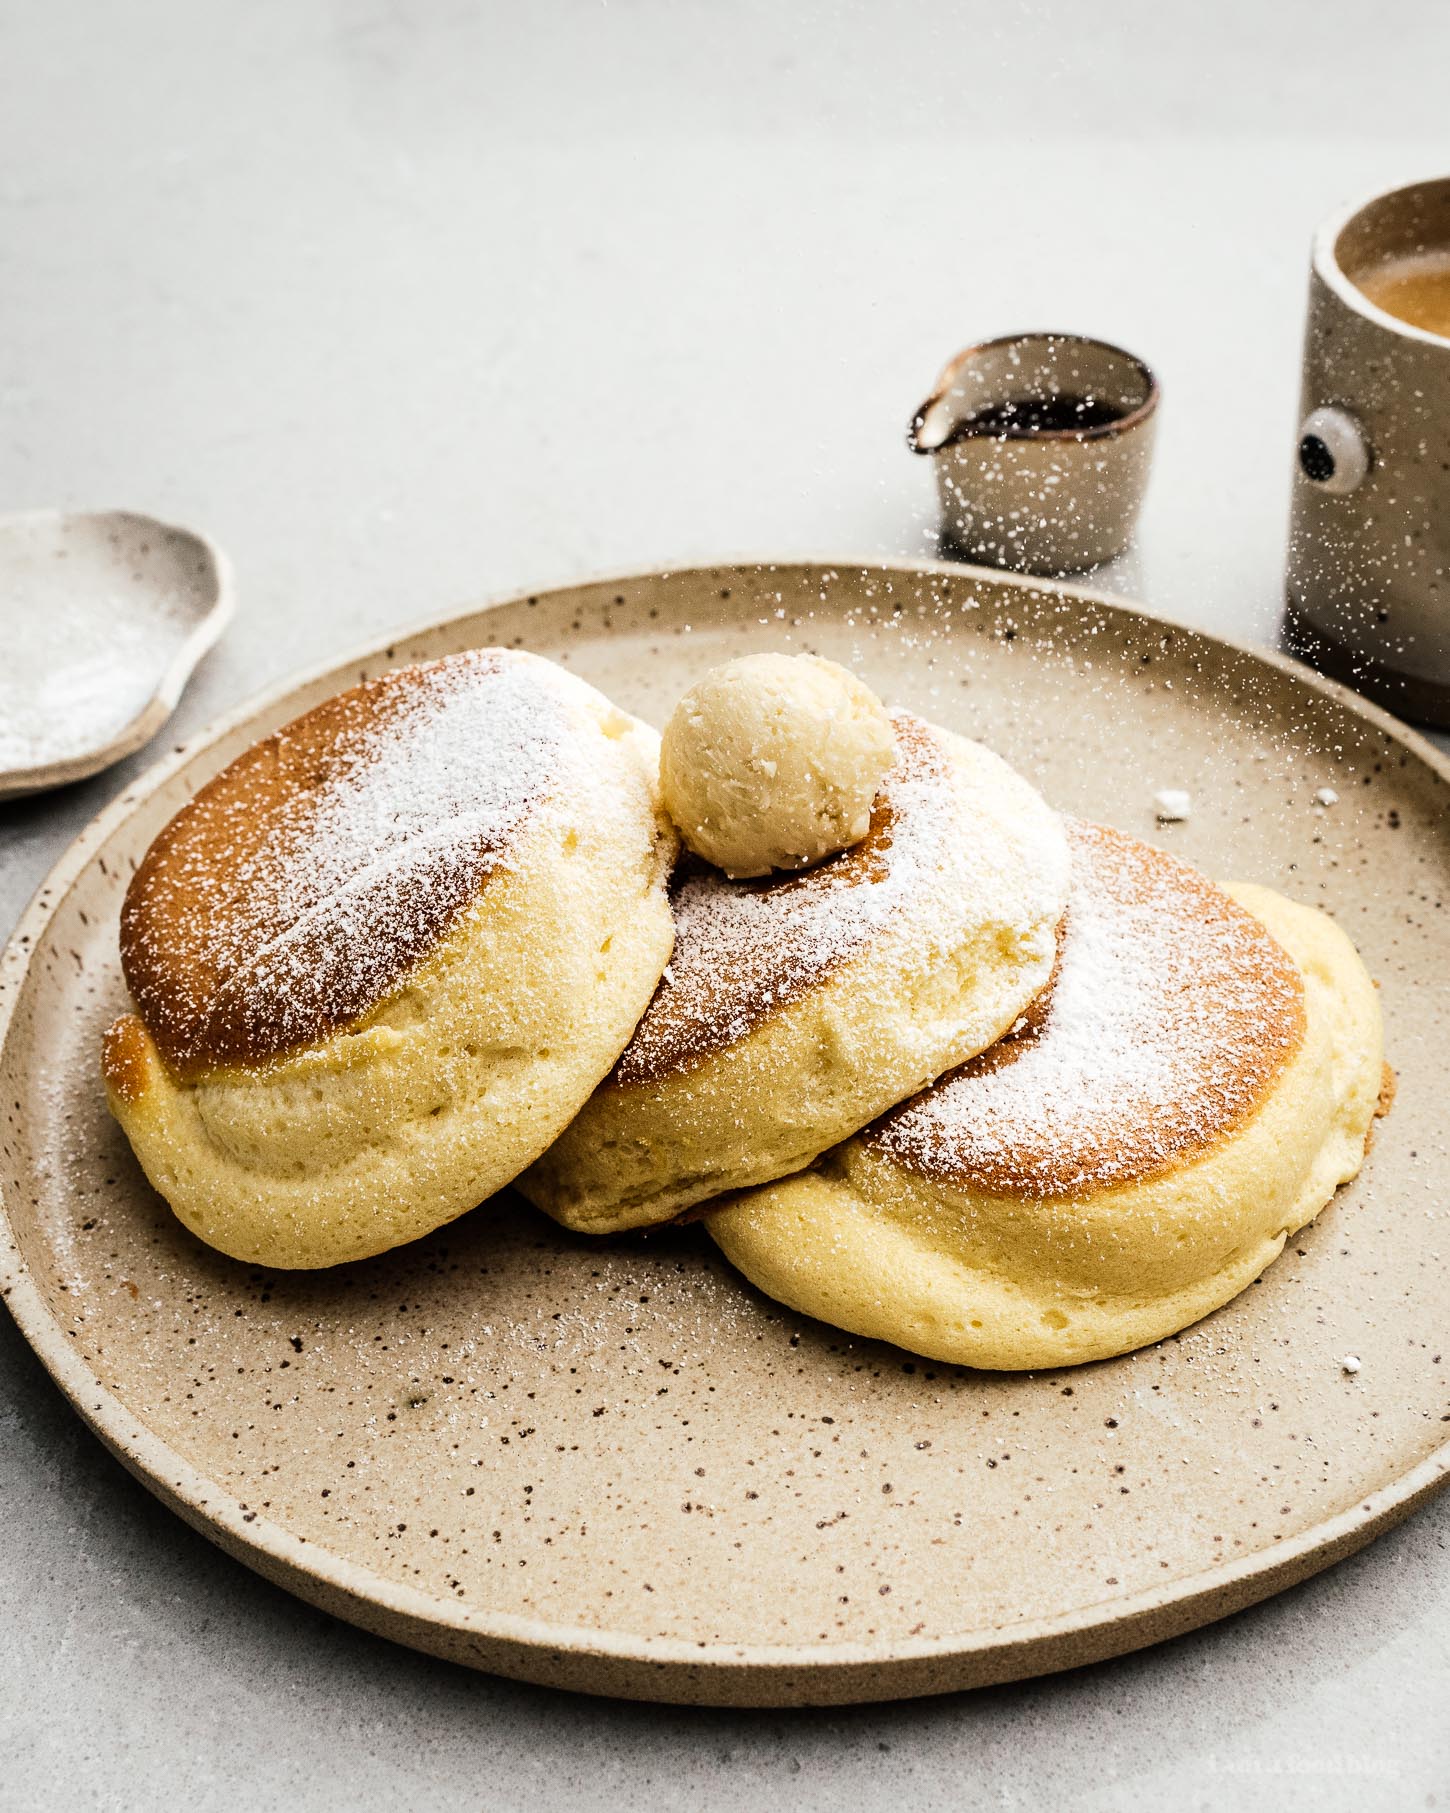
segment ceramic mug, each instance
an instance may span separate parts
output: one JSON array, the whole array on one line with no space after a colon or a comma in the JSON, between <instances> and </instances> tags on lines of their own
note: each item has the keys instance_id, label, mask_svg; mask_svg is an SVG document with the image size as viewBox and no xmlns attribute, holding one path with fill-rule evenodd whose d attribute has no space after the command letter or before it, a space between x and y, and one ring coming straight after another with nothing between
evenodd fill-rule
<instances>
[{"instance_id":1,"label":"ceramic mug","mask_svg":"<svg viewBox=\"0 0 1450 1813\"><path fill-rule=\"evenodd\" d=\"M949 362L907 430L910 447L934 459L945 548L969 558L1036 574L1075 572L1097 565L1121 553L1130 540L1146 489L1160 388L1143 361L1107 343L1074 335L1034 333L995 339L962 351Z\"/></svg>"},{"instance_id":2,"label":"ceramic mug","mask_svg":"<svg viewBox=\"0 0 1450 1813\"><path fill-rule=\"evenodd\" d=\"M1361 284L1379 290L1385 271L1443 250L1450 258L1450 177L1389 191L1330 219L1314 238L1286 585L1286 633L1292 649L1407 716L1450 726L1450 336L1402 320L1371 301Z\"/></svg>"}]
</instances>

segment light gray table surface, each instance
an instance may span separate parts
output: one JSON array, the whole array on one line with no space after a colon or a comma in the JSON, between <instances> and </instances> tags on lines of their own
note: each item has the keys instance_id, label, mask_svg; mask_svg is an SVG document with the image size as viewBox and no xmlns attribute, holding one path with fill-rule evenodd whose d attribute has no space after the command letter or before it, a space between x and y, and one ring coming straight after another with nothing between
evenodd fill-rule
<instances>
[{"instance_id":1,"label":"light gray table surface","mask_svg":"<svg viewBox=\"0 0 1450 1813\"><path fill-rule=\"evenodd\" d=\"M1435 4L985 5L464 4L464 0L251 0L251 4L0 0L0 508L117 503L208 528L235 557L241 608L154 752L264 685L392 628L490 596L596 573L733 555L931 553L930 477L903 449L902 427L947 352L992 333L1039 325L1099 333L1146 355L1166 387L1159 455L1137 549L1102 580L1188 622L1268 641L1276 631L1309 231L1341 199L1445 166L1450 10ZM1450 1497L1332 1572L1224 1624L1125 1660L1034 1683L917 1704L783 1715L684 1711L595 1702L472 1675L352 1631L262 1583L173 1519L102 1452L0 1316L0 1805L19 1807L1023 1806L1396 1808L1450 1803ZM74 834L150 759L144 754L88 784L0 810L0 932Z\"/></svg>"}]
</instances>

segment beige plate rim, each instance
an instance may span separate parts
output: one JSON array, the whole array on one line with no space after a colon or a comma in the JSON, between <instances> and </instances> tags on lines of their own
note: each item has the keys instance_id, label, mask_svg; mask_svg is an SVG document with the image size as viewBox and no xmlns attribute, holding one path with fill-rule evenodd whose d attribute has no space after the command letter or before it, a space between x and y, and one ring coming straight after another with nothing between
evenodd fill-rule
<instances>
[{"instance_id":1,"label":"beige plate rim","mask_svg":"<svg viewBox=\"0 0 1450 1813\"><path fill-rule=\"evenodd\" d=\"M881 1678L895 1668L914 1675L922 1663L991 1653L1033 1655L1031 1666L993 1670L995 1680L1050 1671L1088 1656L1039 1654L1106 1626L1113 1634L1093 1647L1103 1657L1188 1630L1258 1601L1357 1550L1450 1481L1450 1438L1415 1466L1353 1506L1268 1549L1147 1591L1003 1629L895 1641L888 1651L862 1644L700 1646L680 1639L615 1634L506 1613L448 1605L310 1544L269 1519L245 1522L242 1504L145 1429L71 1348L31 1277L0 1198L0 1292L21 1332L78 1414L132 1473L195 1527L256 1570L348 1618L350 1606L371 1607L485 1643L703 1673L798 1672L821 1681L821 1699L836 1699L826 1683L831 1675L868 1666L881 1686L850 1698L887 1698L893 1691ZM551 592L658 578L815 568L983 582L1072 600L1140 622L1164 626L1266 665L1350 709L1450 782L1450 759L1391 714L1286 656L1202 630L1094 588L950 562L871 558L821 560L799 556L770 560L726 559L583 577L530 591L518 591L384 635L260 693L203 728L139 777L83 830L41 882L0 957L0 1046L5 1042L33 948L98 845L150 794L212 742L299 690L422 634Z\"/></svg>"}]
</instances>

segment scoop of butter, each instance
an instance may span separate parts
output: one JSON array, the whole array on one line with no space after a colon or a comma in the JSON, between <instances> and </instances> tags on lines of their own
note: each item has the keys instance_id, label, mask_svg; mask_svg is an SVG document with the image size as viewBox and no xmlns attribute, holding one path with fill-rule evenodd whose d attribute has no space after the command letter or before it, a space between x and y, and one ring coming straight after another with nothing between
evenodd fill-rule
<instances>
[{"instance_id":1,"label":"scoop of butter","mask_svg":"<svg viewBox=\"0 0 1450 1813\"><path fill-rule=\"evenodd\" d=\"M896 751L891 721L877 696L857 678L834 662L814 656L762 653L736 659L712 670L683 696L666 725L660 750L663 802L688 847L735 878L806 866L858 842L869 829L872 804Z\"/></svg>"}]
</instances>

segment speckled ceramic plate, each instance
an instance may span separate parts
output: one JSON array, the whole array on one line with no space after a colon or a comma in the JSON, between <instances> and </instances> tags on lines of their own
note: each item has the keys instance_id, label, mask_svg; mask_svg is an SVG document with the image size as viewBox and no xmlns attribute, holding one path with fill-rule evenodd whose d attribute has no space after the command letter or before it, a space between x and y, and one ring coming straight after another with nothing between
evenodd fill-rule
<instances>
[{"instance_id":1,"label":"speckled ceramic plate","mask_svg":"<svg viewBox=\"0 0 1450 1813\"><path fill-rule=\"evenodd\" d=\"M954 568L792 566L657 574L520 599L416 633L271 697L179 752L110 807L63 860L21 923L0 981L0 1177L8 1226L4 1289L19 1324L82 1415L125 1463L183 1516L253 1568L346 1619L471 1666L592 1691L683 1701L788 1705L929 1693L1082 1663L1174 1634L1242 1607L1346 1555L1445 1481L1450 1462L1450 1173L1444 1108L1450 1025L1450 765L1391 719L1299 670L1069 589ZM144 1183L103 1104L95 1067L99 1029L122 1004L115 921L126 878L156 830L197 784L257 735L366 672L484 642L526 645L558 658L656 721L703 666L754 646L814 648L857 666L886 696L996 746L1061 806L1157 840L1217 875L1259 879L1336 913L1380 979L1400 1097L1363 1174L1241 1299L1178 1337L1127 1358L1072 1371L992 1377L932 1364L793 1316L744 1287L696 1226L596 1244L566 1234L507 1194L413 1247L324 1275L268 1274L229 1262L188 1237ZM1155 830L1152 795L1172 785L1194 796L1189 822Z\"/></svg>"}]
</instances>

